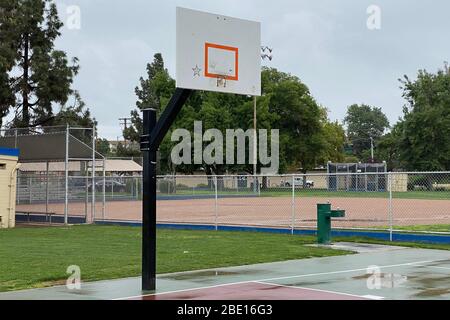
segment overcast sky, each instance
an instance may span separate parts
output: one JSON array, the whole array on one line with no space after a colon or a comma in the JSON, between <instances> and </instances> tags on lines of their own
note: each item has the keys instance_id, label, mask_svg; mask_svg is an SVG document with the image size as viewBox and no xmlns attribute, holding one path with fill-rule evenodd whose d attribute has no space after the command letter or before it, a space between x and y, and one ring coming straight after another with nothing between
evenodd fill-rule
<instances>
[{"instance_id":1,"label":"overcast sky","mask_svg":"<svg viewBox=\"0 0 450 320\"><path fill-rule=\"evenodd\" d=\"M262 43L274 48L274 61L265 64L296 75L307 85L318 102L329 109L329 119L343 121L348 104L363 103L381 107L393 124L401 116L404 103L398 80L405 74L415 78L418 69L426 69L434 72L450 59L450 43L448 36L450 29L450 3L446 0L369 0L282 0L272 1L250 0L83 0L58 0L61 19L66 23L70 17L66 12L67 6L78 5L81 11L81 26L80 30L64 28L62 37L57 41L57 47L80 59L81 70L74 84L98 121L100 136L115 140L121 133L118 118L128 116L136 101L134 90L140 76L145 75L145 67L155 53L161 52L171 75L175 78L175 8L179 6L262 22ZM367 8L371 5L377 5L381 10L381 30L369 30Z\"/></svg>"}]
</instances>

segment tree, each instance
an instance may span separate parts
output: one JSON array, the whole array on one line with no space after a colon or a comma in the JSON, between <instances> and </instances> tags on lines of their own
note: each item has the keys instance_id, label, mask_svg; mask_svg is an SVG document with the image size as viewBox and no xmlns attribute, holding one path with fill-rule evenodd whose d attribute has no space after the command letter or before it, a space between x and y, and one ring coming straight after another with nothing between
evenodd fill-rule
<instances>
[{"instance_id":1,"label":"tree","mask_svg":"<svg viewBox=\"0 0 450 320\"><path fill-rule=\"evenodd\" d=\"M135 93L138 99L136 102L136 109L131 112L131 117L132 125L123 131L124 138L131 141L139 141L139 138L142 133L142 124L141 111L146 108L152 108L156 110L158 115L162 112L174 91L175 89L175 81L170 76L167 69L164 66L163 56L159 53L154 55L153 63L147 64L147 78L140 77L139 84L135 89Z\"/></svg>"},{"instance_id":2,"label":"tree","mask_svg":"<svg viewBox=\"0 0 450 320\"><path fill-rule=\"evenodd\" d=\"M444 68L433 74L423 70L419 71L417 79L413 81L406 76L401 80L403 91L403 96L408 103L404 106L404 116L400 123L401 135L399 146L400 158L406 169L411 170L429 171L450 169L450 70L448 64L445 64Z\"/></svg>"},{"instance_id":3,"label":"tree","mask_svg":"<svg viewBox=\"0 0 450 320\"><path fill-rule=\"evenodd\" d=\"M59 126L67 124L71 126L79 126L85 128L92 128L97 125L97 121L92 118L90 111L86 106L84 102L79 95L78 92L74 92L73 99L73 105L67 105L62 106L57 114L48 118L47 123L51 126Z\"/></svg>"},{"instance_id":4,"label":"tree","mask_svg":"<svg viewBox=\"0 0 450 320\"><path fill-rule=\"evenodd\" d=\"M344 146L346 138L344 129L341 124L337 122L328 122L324 123L322 130L325 143L325 147L323 148L323 152L321 156L320 162L324 164L329 161L336 162L343 162L345 158Z\"/></svg>"},{"instance_id":5,"label":"tree","mask_svg":"<svg viewBox=\"0 0 450 320\"><path fill-rule=\"evenodd\" d=\"M358 156L361 160L365 161L369 159L362 159L364 151L370 150L371 146L371 137L375 143L380 139L389 127L389 122L386 116L382 111L381 108L373 107L364 104L360 105L355 104L348 107L347 114L343 122L347 125L347 134L348 138L353 145L353 149L356 156Z\"/></svg>"},{"instance_id":6,"label":"tree","mask_svg":"<svg viewBox=\"0 0 450 320\"><path fill-rule=\"evenodd\" d=\"M46 132L56 131L61 129L59 127L68 125L72 127L77 127L86 128L86 130L71 130L70 134L89 145L92 145L92 128L97 128L97 121L92 117L89 109L85 105L78 92L74 91L73 95L70 97L74 100L72 105L68 105L69 101L63 106L59 110L53 117L52 113L47 115L48 119L45 124L49 127L43 127Z\"/></svg>"},{"instance_id":7,"label":"tree","mask_svg":"<svg viewBox=\"0 0 450 320\"><path fill-rule=\"evenodd\" d=\"M378 142L375 149L375 154L377 159L383 159L387 164L388 170L391 171L402 168L402 164L400 160L400 155L401 151L400 147L400 143L402 136L402 131L403 129L401 121L393 126L392 130L381 138Z\"/></svg>"},{"instance_id":8,"label":"tree","mask_svg":"<svg viewBox=\"0 0 450 320\"><path fill-rule=\"evenodd\" d=\"M116 152L115 156L118 157L122 157L126 158L131 157L140 157L141 155L141 154L140 150L132 148L128 148L121 143L118 143Z\"/></svg>"},{"instance_id":9,"label":"tree","mask_svg":"<svg viewBox=\"0 0 450 320\"><path fill-rule=\"evenodd\" d=\"M96 151L102 155L106 157L110 155L111 152L110 147L109 141L106 139L97 139L96 142Z\"/></svg>"},{"instance_id":10,"label":"tree","mask_svg":"<svg viewBox=\"0 0 450 320\"><path fill-rule=\"evenodd\" d=\"M286 172L289 167L297 169L301 167L306 172L325 160L341 159L343 146L344 135L342 127L336 123L330 123L327 118L327 111L315 101L306 85L301 82L299 78L275 69L266 68L262 69L262 80L263 94L257 100L258 129L280 129L280 172ZM194 121L201 119L204 131L211 129L219 129L224 135L227 129L241 129L245 131L253 128L253 99L247 96L209 92L195 91L188 100L175 121L173 128L183 128L189 131L192 138L194 129ZM153 107L160 114L164 109L175 89L174 81L169 75L164 66L161 54L156 54L152 63L147 66L147 79L140 78L140 85L135 91L138 98L136 105L138 109L132 111L132 125L124 132L124 136L130 141L138 141L142 130L142 122L139 109L146 107ZM211 164L183 164L175 167L171 161L171 150L179 142L172 142L170 138L170 130L159 148L159 172L175 172L191 173L203 168L208 176L214 174L220 175L229 172L237 173L244 172L253 173L253 166L247 160L245 165ZM244 154L248 155L248 145ZM259 171L262 164L258 163Z\"/></svg>"},{"instance_id":11,"label":"tree","mask_svg":"<svg viewBox=\"0 0 450 320\"><path fill-rule=\"evenodd\" d=\"M245 131L250 128L253 128L253 125L249 126L249 123L243 123L242 115L239 111L240 107L253 100L245 96L241 95L228 94L212 92L206 92L203 97L197 120L202 120L204 131L211 129L219 129L225 137L226 129L235 129L239 128ZM236 164L230 165L225 163L222 164L203 165L207 174L210 175L212 174L221 175L225 174L226 172L239 173L243 171L247 171L245 165L240 165ZM236 143L233 151L236 156L237 147ZM246 156L248 154L248 144L246 144ZM246 163L249 163L248 155L246 157L247 159ZM223 182L219 181L219 187ZM252 107L253 111L253 103L251 103ZM253 114L252 110L249 114Z\"/></svg>"},{"instance_id":12,"label":"tree","mask_svg":"<svg viewBox=\"0 0 450 320\"><path fill-rule=\"evenodd\" d=\"M77 59L73 57L71 66L65 53L54 48L54 42L60 35L60 30L63 25L58 16L56 5L52 0L4 0L0 5L0 77L2 81L0 88L0 116L5 117L12 109L16 115L10 126L23 127L46 125L52 115L52 104L57 103L64 105L69 97L73 92L71 86L74 77L78 71Z\"/></svg>"},{"instance_id":13,"label":"tree","mask_svg":"<svg viewBox=\"0 0 450 320\"><path fill-rule=\"evenodd\" d=\"M15 5L14 7L15 1L9 0L5 0L1 2L0 9L0 127L3 127L3 118L8 115L10 106L14 105L15 97L10 87L11 79L9 73L14 66L16 55L16 51L14 46L7 46L8 41L12 36L12 28ZM5 22L9 20L10 22L10 28L5 28Z\"/></svg>"},{"instance_id":14,"label":"tree","mask_svg":"<svg viewBox=\"0 0 450 320\"><path fill-rule=\"evenodd\" d=\"M164 65L162 54L158 53L154 55L152 63L147 64L147 78L140 77L139 84L135 89L135 93L137 97L136 106L138 108L131 111L131 125L123 131L124 138L130 141L138 142L142 133L142 124L141 111L146 108L154 108L159 116L165 108L175 90L175 81L170 76ZM170 150L173 145L170 139L170 131L163 141L158 152L158 172L174 172L174 168L170 160ZM176 121L191 119L190 125L193 126L194 117L188 116L196 113L189 105L196 101L198 105L200 93L194 93L182 109ZM136 155L136 150L128 150L122 145L120 151L121 155ZM184 169L188 172L193 172L192 166L188 166Z\"/></svg>"},{"instance_id":15,"label":"tree","mask_svg":"<svg viewBox=\"0 0 450 320\"><path fill-rule=\"evenodd\" d=\"M271 124L272 128L280 128L280 154L283 158L283 162L294 168L301 168L304 173L314 168L320 160L324 150L326 147L322 129L326 120L326 109L320 106L311 95L307 86L301 82L299 78L272 68L264 68L262 73L263 89L264 94L268 97L269 112L277 116Z\"/></svg>"}]
</instances>

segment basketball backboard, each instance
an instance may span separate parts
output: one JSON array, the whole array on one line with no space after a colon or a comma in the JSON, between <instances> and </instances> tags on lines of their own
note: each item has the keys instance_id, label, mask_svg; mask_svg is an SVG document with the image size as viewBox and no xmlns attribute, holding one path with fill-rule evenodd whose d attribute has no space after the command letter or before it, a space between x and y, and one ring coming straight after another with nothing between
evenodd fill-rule
<instances>
[{"instance_id":1,"label":"basketball backboard","mask_svg":"<svg viewBox=\"0 0 450 320\"><path fill-rule=\"evenodd\" d=\"M177 87L181 88L222 92L257 96L261 95L261 58L260 54L261 40L260 23L251 21L177 7L177 46L176 77Z\"/></svg>"}]
</instances>

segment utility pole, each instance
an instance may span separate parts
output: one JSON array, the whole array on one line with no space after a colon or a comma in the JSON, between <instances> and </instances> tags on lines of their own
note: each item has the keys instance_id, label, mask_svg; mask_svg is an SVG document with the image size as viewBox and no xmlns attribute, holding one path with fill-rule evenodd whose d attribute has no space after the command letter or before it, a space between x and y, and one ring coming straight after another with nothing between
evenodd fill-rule
<instances>
[{"instance_id":1,"label":"utility pole","mask_svg":"<svg viewBox=\"0 0 450 320\"><path fill-rule=\"evenodd\" d=\"M120 126L124 126L123 127L122 131L127 129L128 127L128 123L131 122L131 118L119 118L119 120ZM127 146L127 142L125 138L124 139L125 147Z\"/></svg>"},{"instance_id":2,"label":"utility pole","mask_svg":"<svg viewBox=\"0 0 450 320\"><path fill-rule=\"evenodd\" d=\"M123 125L125 130L126 129L128 128L128 122L131 122L131 118L119 118L120 124L122 127Z\"/></svg>"}]
</instances>

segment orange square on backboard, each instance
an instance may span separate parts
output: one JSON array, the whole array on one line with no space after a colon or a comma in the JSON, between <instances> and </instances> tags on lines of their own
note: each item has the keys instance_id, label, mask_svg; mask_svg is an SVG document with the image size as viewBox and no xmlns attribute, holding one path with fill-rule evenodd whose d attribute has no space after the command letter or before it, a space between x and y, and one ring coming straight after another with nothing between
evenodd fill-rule
<instances>
[{"instance_id":1,"label":"orange square on backboard","mask_svg":"<svg viewBox=\"0 0 450 320\"><path fill-rule=\"evenodd\" d=\"M239 49L235 47L220 45L219 44L205 43L205 77L213 78L217 78L223 76L220 74L209 72L209 50L212 49L216 49L228 51L233 52L235 57L235 64L234 68L235 72L234 75L229 75L225 76L226 81L227 80L231 80L238 81L239 77Z\"/></svg>"}]
</instances>

